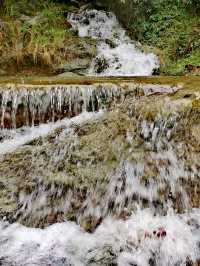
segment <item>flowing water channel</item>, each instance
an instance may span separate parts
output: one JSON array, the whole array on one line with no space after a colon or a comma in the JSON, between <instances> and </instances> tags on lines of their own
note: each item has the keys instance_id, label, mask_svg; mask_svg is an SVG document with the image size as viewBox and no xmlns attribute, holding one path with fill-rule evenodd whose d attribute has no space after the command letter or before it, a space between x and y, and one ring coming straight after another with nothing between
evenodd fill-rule
<instances>
[{"instance_id":1,"label":"flowing water channel","mask_svg":"<svg viewBox=\"0 0 200 266\"><path fill-rule=\"evenodd\" d=\"M0 265L11 266L70 266L110 265L129 266L200 266L200 261L200 143L200 96L198 88L188 89L183 84L173 85L138 84L134 81L107 80L89 85L52 85L0 84ZM89 73L100 75L150 75L157 62L154 55L145 54L137 50L118 23L114 15L95 11L84 11L84 13L71 14L69 20L78 30L80 36L93 36L100 39L98 57L92 62ZM98 60L106 61L107 66L102 71L98 70L96 64Z\"/></svg>"},{"instance_id":2,"label":"flowing water channel","mask_svg":"<svg viewBox=\"0 0 200 266\"><path fill-rule=\"evenodd\" d=\"M88 71L88 74L92 75L111 76L146 76L151 75L153 71L159 67L159 63L157 57L152 53L147 53L140 51L140 49L136 47L136 43L133 42L127 35L125 31L121 26L117 20L115 15L112 13L102 11L92 10L86 11L88 10L77 13L73 13L69 15L68 19L72 26L75 31L77 31L80 37L91 37L98 41L98 55L94 58Z\"/></svg>"}]
</instances>

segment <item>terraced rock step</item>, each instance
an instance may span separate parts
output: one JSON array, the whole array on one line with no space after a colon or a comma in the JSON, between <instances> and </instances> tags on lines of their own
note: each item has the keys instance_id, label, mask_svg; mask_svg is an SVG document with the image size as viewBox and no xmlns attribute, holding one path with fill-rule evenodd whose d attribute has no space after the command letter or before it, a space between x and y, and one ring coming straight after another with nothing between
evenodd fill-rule
<instances>
[{"instance_id":1,"label":"terraced rock step","mask_svg":"<svg viewBox=\"0 0 200 266\"><path fill-rule=\"evenodd\" d=\"M14 129L0 129L0 231L1 238L0 262L6 265L22 265L31 264L30 258L37 264L70 265L99 265L195 265L200 256L199 220L200 196L199 174L200 164L200 95L198 79L170 82L155 85L150 78L145 81L141 78L139 84L133 79L116 80L108 79L88 84L58 85L51 84L1 85L1 104L4 116L10 112L12 118L9 126ZM22 125L28 120L19 120L19 109L24 117L32 107L27 124L41 124L34 127L13 128ZM59 119L57 122L45 122ZM8 245L15 246L8 250ZM2 119L5 128L5 119Z\"/></svg>"},{"instance_id":2,"label":"terraced rock step","mask_svg":"<svg viewBox=\"0 0 200 266\"><path fill-rule=\"evenodd\" d=\"M38 133L42 128L34 128L31 132L21 131L7 136L8 140L3 141L0 148L9 151L12 147L12 153L2 152L1 165L0 170L3 190L2 197L2 202L8 202L8 206L3 205L1 212L27 225L43 227L57 221L61 221L65 219L76 221L89 231L93 230L100 223L101 219L111 214L117 217L125 217L135 210L137 204L142 207L150 207L162 213L166 212L169 198L174 209L180 213L191 207L199 207L199 197L198 170L200 166L198 153L199 133L199 90L186 88L178 86L144 84L140 85L125 82L117 84L109 83L105 84L60 86L52 91L51 87L47 86L42 90L38 88L34 90L30 88L25 90L29 97L33 94L39 103L40 110L49 110L44 108L39 96L44 94L48 98L51 94L59 100L58 94L63 93L62 102L55 105L54 113L71 99L76 103L80 103L80 99L84 102L86 107L90 106L93 101L97 107L89 109L95 111L105 106L105 111L95 120L91 120L95 113L91 112L91 118L80 124L76 117L70 121L64 120L57 124L53 123L51 130L43 131L47 134ZM24 91L20 89L16 92L24 99ZM80 117L84 117L84 112ZM26 166L22 162L26 161ZM130 178L134 176L134 181ZM8 197L5 201L4 197Z\"/></svg>"},{"instance_id":3,"label":"terraced rock step","mask_svg":"<svg viewBox=\"0 0 200 266\"><path fill-rule=\"evenodd\" d=\"M1 128L18 128L24 126L30 126L48 122L53 122L66 117L72 117L86 111L93 112L102 109L109 109L112 105L123 101L124 97L131 93L135 97L157 93L173 93L178 90L178 87L147 85L140 85L129 82L123 82L118 84L110 83L99 83L88 85L79 85L81 84L73 85L33 85L23 84L19 85L9 84L0 84L0 124Z\"/></svg>"},{"instance_id":4,"label":"terraced rock step","mask_svg":"<svg viewBox=\"0 0 200 266\"><path fill-rule=\"evenodd\" d=\"M72 117L77 115L84 111L97 111L102 108L108 107L110 102L117 101L121 98L120 91L120 87L112 86L108 89L101 85L97 86L91 85L82 86L78 85L55 86L21 86L18 90L13 86L6 86L0 87L0 116L1 128L18 128L24 126L30 126L48 122L53 122L66 117Z\"/></svg>"}]
</instances>

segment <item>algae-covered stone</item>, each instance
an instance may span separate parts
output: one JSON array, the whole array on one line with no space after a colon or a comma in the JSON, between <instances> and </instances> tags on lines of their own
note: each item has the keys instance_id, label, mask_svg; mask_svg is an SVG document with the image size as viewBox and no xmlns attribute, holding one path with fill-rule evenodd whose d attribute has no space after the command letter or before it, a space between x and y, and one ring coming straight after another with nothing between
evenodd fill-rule
<instances>
[{"instance_id":1,"label":"algae-covered stone","mask_svg":"<svg viewBox=\"0 0 200 266\"><path fill-rule=\"evenodd\" d=\"M112 103L109 108L109 112L105 112L103 116L95 120L71 126L67 130L64 125L47 136L26 144L10 154L6 154L0 158L0 180L1 184L0 211L2 216L12 214L17 221L29 226L43 227L56 222L71 220L76 222L89 232L93 231L102 221L106 216L113 216L122 219L134 212L138 205L142 207L153 207L156 213L166 214L166 202L170 201L172 206L180 213L189 208L200 206L199 195L200 191L198 183L200 162L199 153L200 136L198 130L200 123L200 109L193 105L194 98L185 98L183 93L177 92L177 96L168 94L150 95L128 93L120 103ZM198 91L193 89L193 95L195 96Z\"/></svg>"},{"instance_id":2,"label":"algae-covered stone","mask_svg":"<svg viewBox=\"0 0 200 266\"><path fill-rule=\"evenodd\" d=\"M55 69L56 74L57 73L74 72L79 72L83 71L82 72L86 70L90 65L91 59L89 58L77 58L73 60L71 60L60 66Z\"/></svg>"}]
</instances>

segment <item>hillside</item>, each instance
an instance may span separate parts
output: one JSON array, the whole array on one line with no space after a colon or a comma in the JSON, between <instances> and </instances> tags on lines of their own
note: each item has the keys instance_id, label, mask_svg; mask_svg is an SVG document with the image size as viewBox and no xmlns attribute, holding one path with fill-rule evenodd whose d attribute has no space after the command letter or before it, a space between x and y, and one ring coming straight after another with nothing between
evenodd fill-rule
<instances>
[{"instance_id":1,"label":"hillside","mask_svg":"<svg viewBox=\"0 0 200 266\"><path fill-rule=\"evenodd\" d=\"M88 68L92 58L96 55L96 42L91 38L82 38L78 37L77 32L73 31L70 24L67 19L68 12L95 8L108 10L114 12L122 24L127 30L130 37L138 42L138 46L145 52L152 52L159 56L160 64L160 69L153 74L172 75L199 75L200 71L200 27L199 6L198 1L192 0L178 0L174 1L168 0L164 2L160 0L154 0L148 1L144 0L138 1L134 0L118 1L114 4L110 1L103 0L93 1L53 1L47 0L42 2L35 0L29 1L25 0L17 1L11 0L5 1L1 0L0 5L0 75L16 74L31 75L29 74L51 75L63 73L81 73Z\"/></svg>"}]
</instances>

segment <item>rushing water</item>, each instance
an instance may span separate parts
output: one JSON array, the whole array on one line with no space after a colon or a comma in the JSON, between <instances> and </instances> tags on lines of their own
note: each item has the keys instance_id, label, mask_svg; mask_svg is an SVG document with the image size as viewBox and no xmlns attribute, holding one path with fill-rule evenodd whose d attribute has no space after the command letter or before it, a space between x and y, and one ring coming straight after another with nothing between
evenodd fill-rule
<instances>
[{"instance_id":1,"label":"rushing water","mask_svg":"<svg viewBox=\"0 0 200 266\"><path fill-rule=\"evenodd\" d=\"M119 79L116 83L85 85L42 86L20 85L1 85L0 92L0 266L115 266L200 266L200 189L199 132L200 128L198 108L195 107L188 93L182 98L171 96L180 91L183 86L139 85L128 82L119 83ZM88 73L94 75L112 76L125 75L152 75L153 69L159 66L155 55L141 52L126 34L113 14L100 11L92 10L70 14L68 18L74 29L78 31L79 36L96 38L98 45L98 55L92 62ZM199 100L199 92L194 92L191 98Z\"/></svg>"},{"instance_id":2,"label":"rushing water","mask_svg":"<svg viewBox=\"0 0 200 266\"><path fill-rule=\"evenodd\" d=\"M1 128L16 128L24 126L32 126L47 122L53 122L66 117L71 117L79 114L84 111L97 111L109 104L109 101L116 101L121 98L120 90L117 86L108 84L107 88L101 85L83 86L70 85L64 86L46 86L38 88L33 86L27 87L22 87L18 90L17 90L11 86L6 86L0 87L0 124Z\"/></svg>"},{"instance_id":3,"label":"rushing water","mask_svg":"<svg viewBox=\"0 0 200 266\"><path fill-rule=\"evenodd\" d=\"M107 13L102 11L92 10L84 11L80 13L76 13L70 14L69 18L68 18L74 29L78 31L80 37L91 37L98 40L98 55L92 62L88 73L92 75L111 76L147 76L152 74L153 70L159 67L158 59L154 54L150 53L146 53L139 50L131 39L127 36L125 31L120 25L113 13Z\"/></svg>"},{"instance_id":4,"label":"rushing water","mask_svg":"<svg viewBox=\"0 0 200 266\"><path fill-rule=\"evenodd\" d=\"M1 245L0 254L2 258L2 265L52 265L56 266L69 265L116 265L125 266L136 265L140 266L157 265L192 265L191 261L196 259L199 254L198 246L200 230L198 226L200 219L200 212L195 210L189 215L184 215L180 216L169 213L166 217L153 216L150 210L144 211L139 211L134 215L125 221L116 221L108 217L104 222L93 234L86 233L73 223L68 222L53 225L44 230L36 229L29 229L17 224L9 225L5 223L0 224ZM158 236L157 232L162 231L164 227L168 235Z\"/></svg>"},{"instance_id":5,"label":"rushing water","mask_svg":"<svg viewBox=\"0 0 200 266\"><path fill-rule=\"evenodd\" d=\"M40 124L39 126L27 127L22 127L18 129L9 130L5 129L1 131L1 135L2 139L0 143L0 155L1 155L15 151L17 148L25 144L41 137L45 136L49 134L55 130L62 127L63 126L68 127L81 123L82 121L86 121L90 120L97 118L101 116L102 112L101 111L97 113L91 113L83 112L79 115L73 118L69 119L66 118L58 121L54 123L50 122L46 124Z\"/></svg>"},{"instance_id":6,"label":"rushing water","mask_svg":"<svg viewBox=\"0 0 200 266\"><path fill-rule=\"evenodd\" d=\"M1 90L1 121L0 162L5 168L0 167L0 187L2 195L11 193L7 200L18 204L11 214L5 213L0 223L0 265L11 266L20 266L47 265L56 266L79 265L162 266L198 265L197 261L200 257L200 228L198 155L183 141L175 139L176 134L181 134L184 126L180 121L185 119L183 111L191 106L186 98L180 103L171 103L167 96L163 101L159 97L153 106L147 98L155 94L174 93L181 88L176 87L147 85L140 87L130 84L119 85L109 84L97 85L85 85L36 88L20 88L16 91L9 86ZM142 109L145 104L146 111L159 103L159 98L161 102L161 110L149 121ZM94 221L93 230L86 230L84 224L90 216ZM109 171L110 157L118 157L118 163ZM23 127L16 128L20 109ZM107 146L112 148L106 160L102 160ZM73 212L74 218L69 220L61 215ZM128 124L123 128L123 117L128 112ZM5 117L11 116L10 126L6 128ZM92 130L84 140L80 142L87 130ZM40 227L41 222L46 229L33 228L34 224ZM28 228L19 223L33 225ZM111 120L107 120L111 108ZM125 107L123 116L120 110ZM112 118L115 113L115 118L113 126ZM7 186L12 192L6 192ZM0 204L7 204L2 202L0 196ZM59 211L60 219L56 216ZM115 134L119 126L119 133ZM87 148L87 141L91 147ZM70 185L66 183L70 179ZM66 110L63 115L62 110ZM106 173L106 177L102 177Z\"/></svg>"}]
</instances>

